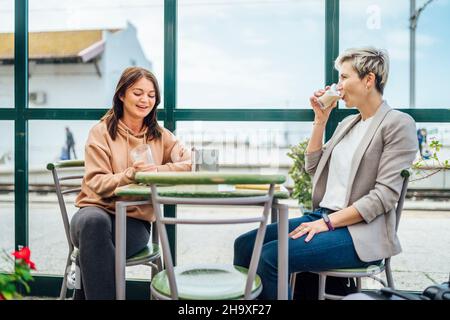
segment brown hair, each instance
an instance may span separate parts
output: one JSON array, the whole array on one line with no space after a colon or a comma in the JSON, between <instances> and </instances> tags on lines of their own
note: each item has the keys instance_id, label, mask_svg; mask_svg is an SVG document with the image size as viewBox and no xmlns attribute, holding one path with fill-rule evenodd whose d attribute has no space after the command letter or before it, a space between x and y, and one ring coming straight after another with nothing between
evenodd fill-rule
<instances>
[{"instance_id":1,"label":"brown hair","mask_svg":"<svg viewBox=\"0 0 450 320\"><path fill-rule=\"evenodd\" d=\"M152 110L144 119L144 123L147 127L147 139L153 140L161 138L162 129L157 121L157 107L161 100L159 85L157 80L153 73L141 67L129 67L124 70L116 87L114 96L113 97L113 107L100 119L106 121L108 131L112 139L115 140L118 128L118 122L123 116L123 103L120 98L124 96L127 89L144 77L153 83L155 90L155 97L156 99L155 104Z\"/></svg>"}]
</instances>

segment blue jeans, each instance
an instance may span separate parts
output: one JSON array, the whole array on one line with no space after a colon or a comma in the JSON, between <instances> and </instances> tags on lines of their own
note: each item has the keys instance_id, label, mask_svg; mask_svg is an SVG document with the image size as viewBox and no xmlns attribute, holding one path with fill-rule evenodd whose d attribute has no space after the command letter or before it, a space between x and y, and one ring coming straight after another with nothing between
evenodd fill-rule
<instances>
[{"instance_id":1,"label":"blue jeans","mask_svg":"<svg viewBox=\"0 0 450 320\"><path fill-rule=\"evenodd\" d=\"M289 257L288 262L288 267L289 273L305 271L319 271L337 268L353 268L366 267L377 262L364 262L360 260L355 250L353 242L347 227L343 227L331 231L315 234L311 241L307 243L304 240L307 235L294 239L289 238L288 243L289 248L288 253ZM268 299L273 300L277 298L278 253L278 245L277 222L267 226L260 259L258 266L257 273L262 278L263 289L259 297L261 299ZM257 230L253 230L240 236L235 240L234 247L234 264L248 268L257 232ZM322 218L320 214L324 211L330 214L332 211L322 208L318 208L313 212L298 218L289 219L289 233L302 223L314 221Z\"/></svg>"}]
</instances>

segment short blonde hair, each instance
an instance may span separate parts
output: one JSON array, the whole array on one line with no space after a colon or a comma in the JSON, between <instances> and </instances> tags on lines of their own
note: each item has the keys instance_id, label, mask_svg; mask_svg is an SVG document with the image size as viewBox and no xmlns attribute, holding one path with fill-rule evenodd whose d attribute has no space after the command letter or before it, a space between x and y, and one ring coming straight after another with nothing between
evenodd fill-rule
<instances>
[{"instance_id":1,"label":"short blonde hair","mask_svg":"<svg viewBox=\"0 0 450 320\"><path fill-rule=\"evenodd\" d=\"M335 68L338 69L345 61L351 61L353 67L361 79L371 72L374 73L376 80L375 79L376 88L382 95L388 79L389 67L389 56L386 50L382 49L377 49L373 47L364 47L362 48L351 48L346 50L339 55L335 61Z\"/></svg>"}]
</instances>

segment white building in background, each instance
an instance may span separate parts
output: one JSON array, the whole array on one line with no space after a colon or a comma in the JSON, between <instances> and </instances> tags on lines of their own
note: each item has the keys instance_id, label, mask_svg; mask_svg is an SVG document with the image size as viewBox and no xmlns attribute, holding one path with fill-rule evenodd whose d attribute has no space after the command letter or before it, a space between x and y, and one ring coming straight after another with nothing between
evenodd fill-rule
<instances>
[{"instance_id":1,"label":"white building in background","mask_svg":"<svg viewBox=\"0 0 450 320\"><path fill-rule=\"evenodd\" d=\"M29 107L64 108L88 107L105 108L110 107L115 87L120 75L125 68L131 66L138 66L152 70L152 63L147 59L137 38L136 29L132 24L128 23L127 28L110 30L70 30L54 32L33 32L29 34ZM14 42L12 33L0 33L0 106L13 106L14 102Z\"/></svg>"}]
</instances>

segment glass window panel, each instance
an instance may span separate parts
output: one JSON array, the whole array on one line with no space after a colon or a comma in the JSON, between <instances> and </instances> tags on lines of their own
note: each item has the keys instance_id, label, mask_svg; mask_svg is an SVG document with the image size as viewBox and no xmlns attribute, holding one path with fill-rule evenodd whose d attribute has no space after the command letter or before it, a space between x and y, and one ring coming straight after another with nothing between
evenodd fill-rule
<instances>
[{"instance_id":1,"label":"glass window panel","mask_svg":"<svg viewBox=\"0 0 450 320\"><path fill-rule=\"evenodd\" d=\"M422 160L415 160L423 166L430 167L442 167L446 161L450 164L450 124L442 123L416 123L418 140L421 150ZM450 171L423 170L415 172L415 175L410 183L409 187L415 189L422 189L444 190L450 188ZM438 142L443 145L438 150L432 146Z\"/></svg>"},{"instance_id":2,"label":"glass window panel","mask_svg":"<svg viewBox=\"0 0 450 320\"><path fill-rule=\"evenodd\" d=\"M448 281L448 261L450 261L450 252L449 248L450 240L450 215L448 203L448 193L450 189L450 170L439 171L435 170L426 170L428 171L415 172L408 187L408 193L399 230L399 237L402 244L403 251L399 256L392 259L396 287L400 289L422 291L428 286ZM431 166L438 165L446 160L450 161L450 124L444 123L416 123L417 129L426 129L426 139L423 139L422 155L425 159L423 163ZM439 141L442 145L441 150L437 152L437 160L427 159L427 149L433 154L432 141ZM426 237L426 242L420 241Z\"/></svg>"},{"instance_id":3,"label":"glass window panel","mask_svg":"<svg viewBox=\"0 0 450 320\"><path fill-rule=\"evenodd\" d=\"M208 1L180 0L178 12L178 103L179 108L218 108L222 107L243 108L309 108L308 99L312 92L323 86L324 80L324 1L255 1L224 1L220 0Z\"/></svg>"},{"instance_id":4,"label":"glass window panel","mask_svg":"<svg viewBox=\"0 0 450 320\"><path fill-rule=\"evenodd\" d=\"M65 126L69 127L74 137L76 154L79 159L84 159L84 145L90 129L97 121L53 121L49 120L43 121L29 121L29 223L30 247L33 253L33 257L37 267L37 273L62 275L68 254L68 247L59 207L54 189L54 183L51 173L46 168L47 163L57 161L63 158L66 139ZM69 220L78 209L74 205L75 195L69 195L65 197ZM74 171L73 175L79 173Z\"/></svg>"},{"instance_id":5,"label":"glass window panel","mask_svg":"<svg viewBox=\"0 0 450 320\"><path fill-rule=\"evenodd\" d=\"M47 120L35 120L29 122L29 163L30 171L34 169L40 170L46 168L47 163L65 159L66 155L63 149L67 149L66 144L66 126L72 133L75 144L75 153L78 159L84 159L84 147L91 127L98 122L94 120L90 121L81 121L65 120L61 121ZM70 158L74 158L72 153Z\"/></svg>"},{"instance_id":6,"label":"glass window panel","mask_svg":"<svg viewBox=\"0 0 450 320\"><path fill-rule=\"evenodd\" d=\"M448 74L450 70L450 59L448 59L448 52L450 48L448 39L450 39L450 25L449 21L450 13L450 1L434 1L423 10L420 16L416 31L416 108L425 108L429 107L436 108L450 108L450 100L445 95L440 93L447 92L450 85ZM417 8L423 7L425 0L417 1Z\"/></svg>"},{"instance_id":7,"label":"glass window panel","mask_svg":"<svg viewBox=\"0 0 450 320\"><path fill-rule=\"evenodd\" d=\"M216 149L219 153L219 170L230 172L250 172L273 173L278 172L288 176L288 171L292 164L292 159L286 156L290 146L298 143L309 136L313 125L309 122L213 122L192 121L188 122L177 122L176 136L187 146L194 146L198 149ZM210 226L182 225L177 227L177 258L179 263L198 263L198 257L202 256L204 263L231 263L233 256L233 242L236 237L245 232L255 228L258 224L226 225ZM209 217L213 214L217 217L233 215L238 216L254 216L262 212L260 207L224 207L220 208L209 206L178 206L177 215L186 218L196 216ZM296 201L292 199L290 213L291 217L300 216L300 210ZM289 177L285 185L288 189L292 187L292 181Z\"/></svg>"},{"instance_id":8,"label":"glass window panel","mask_svg":"<svg viewBox=\"0 0 450 320\"><path fill-rule=\"evenodd\" d=\"M396 288L402 290L423 291L427 286L448 281L448 261L450 261L449 245L450 241L450 214L448 210L448 192L450 188L450 171L428 170L414 173L408 187L408 192L401 219L398 234L403 249L402 253L392 259L392 266ZM450 159L450 124L438 123L417 123L417 129L425 129L427 138L423 140L423 154L426 159L427 150L433 151L430 147L432 141L439 141L443 146L437 155L440 162ZM438 164L437 160L425 159L423 164L434 165ZM427 238L426 242L419 240Z\"/></svg>"},{"instance_id":9,"label":"glass window panel","mask_svg":"<svg viewBox=\"0 0 450 320\"><path fill-rule=\"evenodd\" d=\"M390 56L390 70L389 79L384 93L384 97L391 106L397 108L407 108L409 104L409 30L408 26L409 22L409 1L405 0L399 1L377 0L340 0L340 50L342 51L350 47L373 46L387 49ZM341 108L344 105L340 103Z\"/></svg>"},{"instance_id":10,"label":"glass window panel","mask_svg":"<svg viewBox=\"0 0 450 320\"><path fill-rule=\"evenodd\" d=\"M176 135L187 146L205 149L213 149L218 150L219 156L219 167L221 171L233 171L240 170L247 171L251 169L256 172L273 171L278 171L286 173L292 163L290 158L286 154L290 145L296 144L301 140L308 137L311 131L311 123L307 122L221 122L193 121L178 121L177 126Z\"/></svg>"},{"instance_id":11,"label":"glass window panel","mask_svg":"<svg viewBox=\"0 0 450 320\"><path fill-rule=\"evenodd\" d=\"M30 27L29 44L30 58L29 73L30 108L108 108L111 104L116 84L123 70L130 66L138 66L153 70L162 88L163 83L163 0L144 1L136 0L126 1L122 0L114 1L69 1L63 2L51 0L45 2L33 0L30 3L29 23Z\"/></svg>"},{"instance_id":12,"label":"glass window panel","mask_svg":"<svg viewBox=\"0 0 450 320\"><path fill-rule=\"evenodd\" d=\"M388 83L386 87L385 96L393 106L405 108L409 107L410 51L410 31L409 27L410 1L364 0L341 0L340 33L340 49L351 47L369 45L385 48L389 51L391 59L391 69ZM422 11L418 20L416 31L416 69L415 73L416 85L416 108L441 107L448 107L449 101L444 95L435 93L444 92L450 83L446 74L450 68L450 62L446 55L450 33L448 26L448 17L450 13L450 3L446 1L434 1ZM416 9L421 8L427 1L421 0L416 2Z\"/></svg>"},{"instance_id":13,"label":"glass window panel","mask_svg":"<svg viewBox=\"0 0 450 320\"><path fill-rule=\"evenodd\" d=\"M12 270L12 265L3 259L3 250L8 254L14 250L15 244L15 236L14 227L15 221L14 212L15 208L14 201L14 121L0 121L0 136L2 137L0 140L0 270Z\"/></svg>"},{"instance_id":14,"label":"glass window panel","mask_svg":"<svg viewBox=\"0 0 450 320\"><path fill-rule=\"evenodd\" d=\"M0 44L1 42L0 51L0 108L14 108L14 40L13 36L14 30L14 1L8 0L0 0Z\"/></svg>"}]
</instances>

